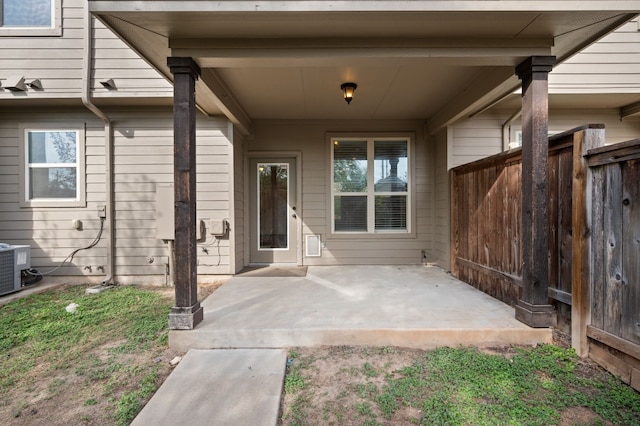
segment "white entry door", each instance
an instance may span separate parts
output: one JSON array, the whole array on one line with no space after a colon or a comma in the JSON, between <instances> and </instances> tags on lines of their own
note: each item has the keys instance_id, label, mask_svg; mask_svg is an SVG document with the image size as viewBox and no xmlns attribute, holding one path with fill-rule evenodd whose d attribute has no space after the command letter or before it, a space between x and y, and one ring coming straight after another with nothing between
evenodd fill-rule
<instances>
[{"instance_id":1,"label":"white entry door","mask_svg":"<svg viewBox=\"0 0 640 426\"><path fill-rule=\"evenodd\" d=\"M252 264L297 263L297 249L298 245L297 230L296 191L296 158L251 158L250 165L251 240L250 260Z\"/></svg>"}]
</instances>

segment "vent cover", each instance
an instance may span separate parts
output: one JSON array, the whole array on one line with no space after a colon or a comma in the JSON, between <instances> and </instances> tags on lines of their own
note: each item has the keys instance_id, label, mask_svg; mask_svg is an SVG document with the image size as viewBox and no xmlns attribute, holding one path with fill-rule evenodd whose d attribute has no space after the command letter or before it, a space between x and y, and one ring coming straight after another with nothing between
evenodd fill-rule
<instances>
[{"instance_id":1,"label":"vent cover","mask_svg":"<svg viewBox=\"0 0 640 426\"><path fill-rule=\"evenodd\" d=\"M305 251L306 257L321 257L321 239L320 235L306 235L305 246L306 250Z\"/></svg>"},{"instance_id":2,"label":"vent cover","mask_svg":"<svg viewBox=\"0 0 640 426\"><path fill-rule=\"evenodd\" d=\"M15 278L14 257L15 254L13 246L0 246L0 295L6 294L15 291Z\"/></svg>"}]
</instances>

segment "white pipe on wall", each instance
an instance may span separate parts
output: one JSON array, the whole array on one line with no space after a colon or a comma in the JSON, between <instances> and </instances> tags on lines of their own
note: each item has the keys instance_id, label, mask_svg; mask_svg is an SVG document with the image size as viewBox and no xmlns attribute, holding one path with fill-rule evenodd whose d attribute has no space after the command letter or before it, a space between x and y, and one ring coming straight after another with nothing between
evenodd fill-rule
<instances>
[{"instance_id":1,"label":"white pipe on wall","mask_svg":"<svg viewBox=\"0 0 640 426\"><path fill-rule=\"evenodd\" d=\"M83 63L82 86L82 101L86 108L103 121L104 125L105 143L105 206L106 210L105 227L107 243L107 254L106 259L105 278L102 282L102 286L110 283L114 276L114 234L113 229L114 225L113 210L113 179L112 174L113 152L113 133L112 122L108 116L94 104L91 98L91 87L93 44L92 21L88 6L88 2L85 2L84 19L84 42Z\"/></svg>"}]
</instances>

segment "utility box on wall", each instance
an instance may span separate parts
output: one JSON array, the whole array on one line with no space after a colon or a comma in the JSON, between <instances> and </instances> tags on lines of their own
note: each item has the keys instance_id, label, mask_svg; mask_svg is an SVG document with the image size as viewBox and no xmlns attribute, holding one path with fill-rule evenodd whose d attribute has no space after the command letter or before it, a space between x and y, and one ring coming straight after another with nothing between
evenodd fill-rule
<instances>
[{"instance_id":1,"label":"utility box on wall","mask_svg":"<svg viewBox=\"0 0 640 426\"><path fill-rule=\"evenodd\" d=\"M174 204L174 189L173 184L156 184L156 238L163 240L175 240Z\"/></svg>"}]
</instances>

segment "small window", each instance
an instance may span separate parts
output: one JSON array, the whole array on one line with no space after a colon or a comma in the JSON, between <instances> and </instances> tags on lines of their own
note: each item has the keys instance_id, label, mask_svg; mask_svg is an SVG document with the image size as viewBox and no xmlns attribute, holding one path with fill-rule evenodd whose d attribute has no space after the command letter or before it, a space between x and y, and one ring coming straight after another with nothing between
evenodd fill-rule
<instances>
[{"instance_id":1,"label":"small window","mask_svg":"<svg viewBox=\"0 0 640 426\"><path fill-rule=\"evenodd\" d=\"M0 35L14 36L31 35L61 35L61 9L59 0L0 0Z\"/></svg>"},{"instance_id":2,"label":"small window","mask_svg":"<svg viewBox=\"0 0 640 426\"><path fill-rule=\"evenodd\" d=\"M24 130L24 159L23 202L28 205L65 206L71 205L75 206L84 204L84 172L82 160L83 156L84 132L77 129L37 129L29 128Z\"/></svg>"},{"instance_id":3,"label":"small window","mask_svg":"<svg viewBox=\"0 0 640 426\"><path fill-rule=\"evenodd\" d=\"M523 137L522 132L521 130L516 130L515 133L515 141L510 142L509 145L509 149L517 148L522 146L522 141ZM548 135L549 137L559 133L561 133L561 131L553 130L548 130Z\"/></svg>"},{"instance_id":4,"label":"small window","mask_svg":"<svg viewBox=\"0 0 640 426\"><path fill-rule=\"evenodd\" d=\"M409 139L401 138L367 138L360 139L332 138L332 193L333 233L409 233L410 196Z\"/></svg>"}]
</instances>

